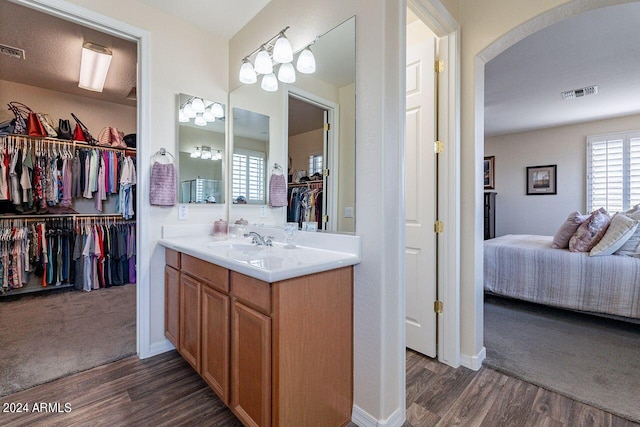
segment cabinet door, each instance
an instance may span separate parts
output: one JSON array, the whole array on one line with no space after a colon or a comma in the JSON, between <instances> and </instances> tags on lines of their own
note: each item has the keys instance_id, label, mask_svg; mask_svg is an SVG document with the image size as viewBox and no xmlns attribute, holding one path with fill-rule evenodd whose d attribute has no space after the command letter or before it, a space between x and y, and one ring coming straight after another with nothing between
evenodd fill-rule
<instances>
[{"instance_id":1,"label":"cabinet door","mask_svg":"<svg viewBox=\"0 0 640 427\"><path fill-rule=\"evenodd\" d=\"M201 307L200 303L201 289L201 283L184 274L180 275L180 312L179 351L182 355L192 366L198 372L200 372L201 330Z\"/></svg>"},{"instance_id":2,"label":"cabinet door","mask_svg":"<svg viewBox=\"0 0 640 427\"><path fill-rule=\"evenodd\" d=\"M180 275L179 271L167 265L165 267L165 336L177 349L179 345L179 305L180 301L179 297L180 293Z\"/></svg>"},{"instance_id":3,"label":"cabinet door","mask_svg":"<svg viewBox=\"0 0 640 427\"><path fill-rule=\"evenodd\" d=\"M204 284L202 284L202 349L201 374L205 380L214 390L225 404L228 404L229 392L229 336L230 332L229 325L229 297Z\"/></svg>"},{"instance_id":4,"label":"cabinet door","mask_svg":"<svg viewBox=\"0 0 640 427\"><path fill-rule=\"evenodd\" d=\"M232 409L245 426L271 426L271 319L264 315L233 300L232 309L231 403Z\"/></svg>"}]
</instances>

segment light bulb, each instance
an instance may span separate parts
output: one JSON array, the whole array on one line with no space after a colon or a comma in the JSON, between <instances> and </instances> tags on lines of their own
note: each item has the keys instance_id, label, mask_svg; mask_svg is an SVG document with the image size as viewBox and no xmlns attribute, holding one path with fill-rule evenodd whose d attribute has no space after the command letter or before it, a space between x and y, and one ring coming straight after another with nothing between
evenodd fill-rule
<instances>
[{"instance_id":1,"label":"light bulb","mask_svg":"<svg viewBox=\"0 0 640 427\"><path fill-rule=\"evenodd\" d=\"M189 117L187 117L187 116L182 108L180 109L179 110L179 122L183 123L189 121Z\"/></svg>"},{"instance_id":2,"label":"light bulb","mask_svg":"<svg viewBox=\"0 0 640 427\"><path fill-rule=\"evenodd\" d=\"M215 116L212 110L212 105L210 105L205 108L205 113L204 111L203 116L207 122L214 122L215 120Z\"/></svg>"},{"instance_id":3,"label":"light bulb","mask_svg":"<svg viewBox=\"0 0 640 427\"><path fill-rule=\"evenodd\" d=\"M272 60L264 46L261 51L256 56L254 69L257 74L269 74L273 72Z\"/></svg>"},{"instance_id":4,"label":"light bulb","mask_svg":"<svg viewBox=\"0 0 640 427\"><path fill-rule=\"evenodd\" d=\"M299 72L306 74L310 74L314 73L316 69L316 65L315 58L311 50L307 47L300 53L297 62L296 67Z\"/></svg>"},{"instance_id":5,"label":"light bulb","mask_svg":"<svg viewBox=\"0 0 640 427\"><path fill-rule=\"evenodd\" d=\"M205 118L204 117L203 113L197 113L194 123L199 126L206 126L207 122Z\"/></svg>"},{"instance_id":6,"label":"light bulb","mask_svg":"<svg viewBox=\"0 0 640 427\"><path fill-rule=\"evenodd\" d=\"M278 81L274 73L270 73L263 76L261 84L261 88L266 91L273 92L278 90Z\"/></svg>"},{"instance_id":7,"label":"light bulb","mask_svg":"<svg viewBox=\"0 0 640 427\"><path fill-rule=\"evenodd\" d=\"M206 160L207 159L211 159L212 155L211 150L209 147L203 147L202 150L202 154L201 158Z\"/></svg>"},{"instance_id":8,"label":"light bulb","mask_svg":"<svg viewBox=\"0 0 640 427\"><path fill-rule=\"evenodd\" d=\"M241 83L248 84L252 84L257 82L257 78L255 70L251 63L245 58L241 67L239 75L239 79Z\"/></svg>"},{"instance_id":9,"label":"light bulb","mask_svg":"<svg viewBox=\"0 0 640 427\"><path fill-rule=\"evenodd\" d=\"M293 61L293 53L291 45L287 38L282 34L277 40L274 46L273 53L273 60L279 63L289 63Z\"/></svg>"},{"instance_id":10,"label":"light bulb","mask_svg":"<svg viewBox=\"0 0 640 427\"><path fill-rule=\"evenodd\" d=\"M211 107L213 115L217 118L221 118L224 117L224 111L223 106L219 103L215 102Z\"/></svg>"},{"instance_id":11,"label":"light bulb","mask_svg":"<svg viewBox=\"0 0 640 427\"><path fill-rule=\"evenodd\" d=\"M292 63L285 63L280 65L278 76L278 80L284 83L294 83L296 80L295 70Z\"/></svg>"},{"instance_id":12,"label":"light bulb","mask_svg":"<svg viewBox=\"0 0 640 427\"><path fill-rule=\"evenodd\" d=\"M196 117L196 113L193 111L192 107L191 102L187 102L184 107L183 110L187 118L194 118Z\"/></svg>"},{"instance_id":13,"label":"light bulb","mask_svg":"<svg viewBox=\"0 0 640 427\"><path fill-rule=\"evenodd\" d=\"M194 112L198 114L199 113L204 113L205 109L205 107L204 102L202 98L194 98L191 103L191 107Z\"/></svg>"},{"instance_id":14,"label":"light bulb","mask_svg":"<svg viewBox=\"0 0 640 427\"><path fill-rule=\"evenodd\" d=\"M196 147L196 150L192 153L191 153L190 157L193 158L200 158L201 156L201 152L199 147Z\"/></svg>"}]
</instances>

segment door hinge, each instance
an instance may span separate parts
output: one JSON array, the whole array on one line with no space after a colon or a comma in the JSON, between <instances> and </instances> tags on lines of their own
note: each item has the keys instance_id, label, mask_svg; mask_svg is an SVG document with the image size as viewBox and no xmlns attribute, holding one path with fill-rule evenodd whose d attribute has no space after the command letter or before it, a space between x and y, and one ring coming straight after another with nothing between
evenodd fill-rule
<instances>
[{"instance_id":1,"label":"door hinge","mask_svg":"<svg viewBox=\"0 0 640 427\"><path fill-rule=\"evenodd\" d=\"M330 175L330 169L323 169L323 176L326 177Z\"/></svg>"},{"instance_id":2,"label":"door hinge","mask_svg":"<svg viewBox=\"0 0 640 427\"><path fill-rule=\"evenodd\" d=\"M438 300L434 301L434 312L438 314L444 313L443 312L443 302Z\"/></svg>"},{"instance_id":3,"label":"door hinge","mask_svg":"<svg viewBox=\"0 0 640 427\"><path fill-rule=\"evenodd\" d=\"M435 72L438 73L442 73L444 70L444 60L436 60L435 63Z\"/></svg>"},{"instance_id":4,"label":"door hinge","mask_svg":"<svg viewBox=\"0 0 640 427\"><path fill-rule=\"evenodd\" d=\"M444 223L441 221L435 221L434 224L434 232L437 233L443 233L444 229Z\"/></svg>"},{"instance_id":5,"label":"door hinge","mask_svg":"<svg viewBox=\"0 0 640 427\"><path fill-rule=\"evenodd\" d=\"M434 142L434 150L436 154L442 153L444 149L444 142L439 140Z\"/></svg>"},{"instance_id":6,"label":"door hinge","mask_svg":"<svg viewBox=\"0 0 640 427\"><path fill-rule=\"evenodd\" d=\"M322 218L322 222L324 223L326 223L330 220L329 219L328 215L323 215Z\"/></svg>"},{"instance_id":7,"label":"door hinge","mask_svg":"<svg viewBox=\"0 0 640 427\"><path fill-rule=\"evenodd\" d=\"M330 123L325 123L324 126L324 131L329 131L330 129Z\"/></svg>"}]
</instances>

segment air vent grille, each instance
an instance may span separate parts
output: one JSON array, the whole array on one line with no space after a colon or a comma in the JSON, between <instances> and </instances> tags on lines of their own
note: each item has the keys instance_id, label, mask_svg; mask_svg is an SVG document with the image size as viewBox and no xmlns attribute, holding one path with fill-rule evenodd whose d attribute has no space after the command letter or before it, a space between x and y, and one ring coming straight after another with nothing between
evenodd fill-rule
<instances>
[{"instance_id":1,"label":"air vent grille","mask_svg":"<svg viewBox=\"0 0 640 427\"><path fill-rule=\"evenodd\" d=\"M596 94L598 93L598 86L596 85L586 87L567 91L561 93L563 100L565 100L582 97L584 96Z\"/></svg>"},{"instance_id":2,"label":"air vent grille","mask_svg":"<svg viewBox=\"0 0 640 427\"><path fill-rule=\"evenodd\" d=\"M25 59L25 51L21 49L5 45L0 44L0 53L18 59Z\"/></svg>"}]
</instances>

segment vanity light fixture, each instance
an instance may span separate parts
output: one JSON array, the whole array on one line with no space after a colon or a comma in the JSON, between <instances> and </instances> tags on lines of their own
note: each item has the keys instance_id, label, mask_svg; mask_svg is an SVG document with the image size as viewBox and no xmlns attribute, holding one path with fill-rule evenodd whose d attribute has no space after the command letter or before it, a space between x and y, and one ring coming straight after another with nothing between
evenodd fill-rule
<instances>
[{"instance_id":1,"label":"vanity light fixture","mask_svg":"<svg viewBox=\"0 0 640 427\"><path fill-rule=\"evenodd\" d=\"M194 123L200 126L204 126L208 123L224 117L224 110L221 104L216 102L210 103L206 106L206 101L198 97L192 97L179 107L178 121L183 123L187 122L191 119L194 119Z\"/></svg>"},{"instance_id":2,"label":"vanity light fixture","mask_svg":"<svg viewBox=\"0 0 640 427\"><path fill-rule=\"evenodd\" d=\"M112 57L112 51L106 47L90 42L84 42L82 48L80 73L78 86L83 89L98 92L102 92Z\"/></svg>"},{"instance_id":3,"label":"vanity light fixture","mask_svg":"<svg viewBox=\"0 0 640 427\"><path fill-rule=\"evenodd\" d=\"M239 79L242 84L252 84L257 82L257 75L262 73L261 88L266 91L278 91L278 81L285 83L292 83L296 81L295 69L292 63L294 58L294 53L290 43L284 33L290 28L288 26L276 35L245 57L243 59L239 74ZM309 47L315 42L315 40L305 47L298 57L297 66L298 71L307 74L315 73L315 59ZM280 64L276 77L274 66L274 62ZM255 54L255 59L252 65L250 58Z\"/></svg>"},{"instance_id":4,"label":"vanity light fixture","mask_svg":"<svg viewBox=\"0 0 640 427\"><path fill-rule=\"evenodd\" d=\"M202 154L200 147L195 147L195 151L190 154L190 157L193 158L200 158Z\"/></svg>"}]
</instances>

